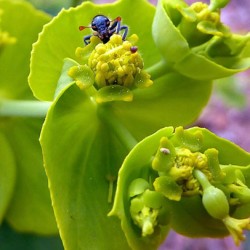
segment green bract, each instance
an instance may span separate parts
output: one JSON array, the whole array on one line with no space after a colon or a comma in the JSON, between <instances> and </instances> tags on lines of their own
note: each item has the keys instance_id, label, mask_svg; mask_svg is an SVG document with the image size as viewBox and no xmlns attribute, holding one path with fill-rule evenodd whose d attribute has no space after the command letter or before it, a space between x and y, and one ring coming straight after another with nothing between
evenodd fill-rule
<instances>
[{"instance_id":1,"label":"green bract","mask_svg":"<svg viewBox=\"0 0 250 250\"><path fill-rule=\"evenodd\" d=\"M36 10L30 5L21 1L0 0L0 10L1 14L0 27L0 104L1 108L0 117L0 177L1 189L0 222L4 219L15 229L22 232L29 232L45 234L53 234L57 233L57 228L54 217L47 185L47 181L42 162L42 155L38 139L43 120L17 117L7 117L8 110L2 108L3 106L7 108L8 104L15 100L23 99L27 101L33 98L27 83L27 79L29 72L29 62L32 45L36 40L43 25L50 20L49 16L41 12ZM20 102L20 111L22 106Z\"/></svg>"},{"instance_id":2,"label":"green bract","mask_svg":"<svg viewBox=\"0 0 250 250\"><path fill-rule=\"evenodd\" d=\"M121 224L130 245L133 249L156 249L165 238L169 228L173 228L176 232L192 237L221 237L230 233L238 245L244 238L242 229L250 229L249 208L249 194L250 180L249 176L250 164L250 154L227 140L217 137L206 129L196 128L185 130L181 127L175 128L167 127L146 138L135 146L125 159L119 173L117 190L114 205L110 215L117 215L121 220ZM148 192L154 194L144 202ZM137 190L132 196L130 190ZM236 185L238 189L229 188ZM157 193L160 197L156 201Z\"/></svg>"},{"instance_id":3,"label":"green bract","mask_svg":"<svg viewBox=\"0 0 250 250\"><path fill-rule=\"evenodd\" d=\"M178 72L184 75L195 79L206 80L225 77L246 70L250 65L249 50L250 42L250 33L244 36L231 33L229 29L220 22L220 9L229 1L219 1L217 0L211 1L210 5L200 2L195 3L189 6L182 0L159 0L153 26L153 34L154 40L161 53L166 64Z\"/></svg>"}]
</instances>

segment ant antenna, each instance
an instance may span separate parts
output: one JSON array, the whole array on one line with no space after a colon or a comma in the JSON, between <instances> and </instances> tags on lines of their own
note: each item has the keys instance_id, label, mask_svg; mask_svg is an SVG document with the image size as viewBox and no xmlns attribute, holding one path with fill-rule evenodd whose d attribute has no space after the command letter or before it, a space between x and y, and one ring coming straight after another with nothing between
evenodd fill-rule
<instances>
[{"instance_id":1,"label":"ant antenna","mask_svg":"<svg viewBox=\"0 0 250 250\"><path fill-rule=\"evenodd\" d=\"M116 21L120 22L121 21L121 17L120 16L116 17L113 21L112 19L112 22Z\"/></svg>"},{"instance_id":2,"label":"ant antenna","mask_svg":"<svg viewBox=\"0 0 250 250\"><path fill-rule=\"evenodd\" d=\"M79 26L79 30L81 31L85 29L86 28L93 28L89 26Z\"/></svg>"}]
</instances>

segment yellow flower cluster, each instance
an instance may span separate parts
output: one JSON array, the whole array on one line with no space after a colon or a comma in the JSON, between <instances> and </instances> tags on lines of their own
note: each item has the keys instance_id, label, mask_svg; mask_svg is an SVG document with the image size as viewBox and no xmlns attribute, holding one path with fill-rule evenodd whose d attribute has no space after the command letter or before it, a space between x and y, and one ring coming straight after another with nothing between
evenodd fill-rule
<instances>
[{"instance_id":1,"label":"yellow flower cluster","mask_svg":"<svg viewBox=\"0 0 250 250\"><path fill-rule=\"evenodd\" d=\"M107 44L100 43L97 45L89 57L88 64L95 74L95 82L100 88L105 86L114 85L118 84L129 88L133 86L136 76L141 73L143 67L143 63L142 59L140 55L136 50L132 43L128 41L123 41L121 35L116 35L111 36L110 40ZM138 39L136 35L134 35L134 39Z\"/></svg>"}]
</instances>

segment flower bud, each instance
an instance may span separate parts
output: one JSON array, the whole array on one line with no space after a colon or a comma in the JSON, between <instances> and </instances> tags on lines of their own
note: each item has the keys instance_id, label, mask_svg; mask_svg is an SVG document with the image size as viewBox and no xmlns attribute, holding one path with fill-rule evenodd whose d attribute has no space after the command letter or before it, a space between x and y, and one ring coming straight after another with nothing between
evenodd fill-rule
<instances>
[{"instance_id":1,"label":"flower bud","mask_svg":"<svg viewBox=\"0 0 250 250\"><path fill-rule=\"evenodd\" d=\"M153 234L157 228L161 225L166 225L169 221L169 216L165 203L164 198L161 194L154 191L146 190L144 193L133 198L132 197L130 208L130 213L134 223L142 230L142 236L145 237Z\"/></svg>"}]
</instances>

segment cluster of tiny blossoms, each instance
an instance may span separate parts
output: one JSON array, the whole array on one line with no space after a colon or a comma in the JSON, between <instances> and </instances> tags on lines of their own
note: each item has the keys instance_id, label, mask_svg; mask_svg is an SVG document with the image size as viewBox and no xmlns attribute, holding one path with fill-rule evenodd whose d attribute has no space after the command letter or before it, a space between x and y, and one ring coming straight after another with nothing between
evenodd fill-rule
<instances>
[{"instance_id":1,"label":"cluster of tiny blossoms","mask_svg":"<svg viewBox=\"0 0 250 250\"><path fill-rule=\"evenodd\" d=\"M178 148L180 149L176 149L176 157L175 162L172 168L170 169L169 174L174 178L177 183L182 189L182 195L190 196L201 192L201 186L197 180L193 175L193 170L197 169L201 171L206 175L208 179L212 178L211 174L208 168L208 160L205 154L204 154L200 152L191 152L189 149L185 148ZM181 198L180 195L177 199L179 200Z\"/></svg>"},{"instance_id":2,"label":"cluster of tiny blossoms","mask_svg":"<svg viewBox=\"0 0 250 250\"><path fill-rule=\"evenodd\" d=\"M116 84L125 86L130 88L133 85L136 75L140 73L143 67L143 63L142 59L139 54L136 50L134 46L128 41L123 41L121 35L112 35L110 40L107 44L99 43L95 48L91 54L89 58L88 63L89 67L94 71L95 75L95 81L99 88L103 87Z\"/></svg>"},{"instance_id":3,"label":"cluster of tiny blossoms","mask_svg":"<svg viewBox=\"0 0 250 250\"><path fill-rule=\"evenodd\" d=\"M90 44L82 48L80 46L76 51L76 55L80 60L84 66L89 68L93 73L93 83L97 90L107 87L111 87L110 90L114 90L113 86L121 86L130 90L137 87L140 88L148 87L153 84L149 74L143 70L143 61L138 49L135 45L138 39L137 35L129 36L125 42L119 34L113 34L107 43L103 43L99 38L95 36L91 37ZM79 75L79 67L75 67L76 70L70 70L70 76L76 79ZM86 68L82 71L86 74Z\"/></svg>"}]
</instances>

